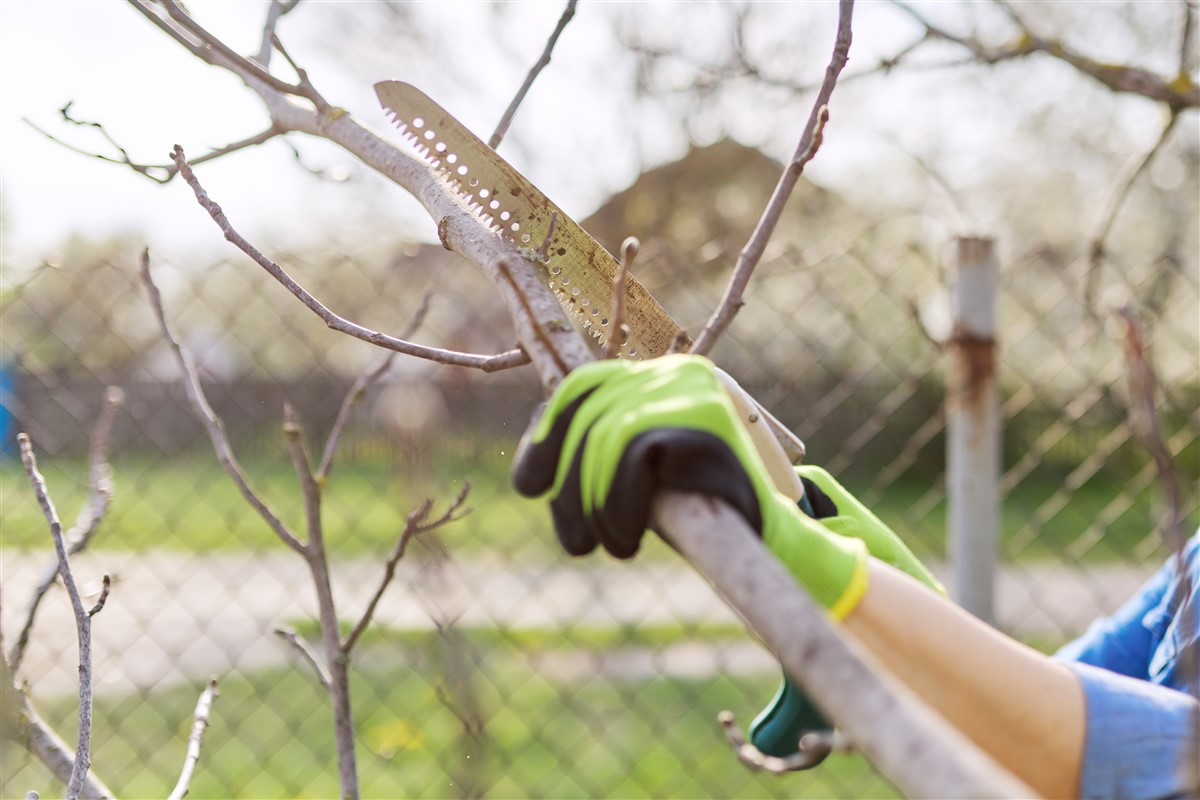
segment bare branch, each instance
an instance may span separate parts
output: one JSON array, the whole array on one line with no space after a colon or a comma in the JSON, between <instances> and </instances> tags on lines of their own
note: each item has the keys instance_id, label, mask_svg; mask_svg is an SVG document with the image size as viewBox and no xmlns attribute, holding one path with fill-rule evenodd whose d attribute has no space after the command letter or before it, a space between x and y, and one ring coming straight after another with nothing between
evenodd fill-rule
<instances>
[{"instance_id":1,"label":"bare branch","mask_svg":"<svg viewBox=\"0 0 1200 800\"><path fill-rule=\"evenodd\" d=\"M209 724L209 718L214 700L219 696L217 679L213 678L201 694L194 711L192 729L189 736L184 764L178 782L169 796L169 800L181 800L189 793L191 779L199 759L205 733Z\"/></svg>"},{"instance_id":2,"label":"bare branch","mask_svg":"<svg viewBox=\"0 0 1200 800\"><path fill-rule=\"evenodd\" d=\"M1195 26L1196 24L1197 10L1200 5L1194 0L1181 0L1182 18L1180 29L1180 54L1178 71L1180 76L1188 76L1197 68L1197 47Z\"/></svg>"},{"instance_id":3,"label":"bare branch","mask_svg":"<svg viewBox=\"0 0 1200 800\"><path fill-rule=\"evenodd\" d=\"M175 23L196 38L202 46L211 49L245 73L279 92L309 99L320 109L326 105L323 99L312 93L304 86L290 84L274 76L263 67L245 58L230 48L193 19L181 3L176 0L161 0L161 4Z\"/></svg>"},{"instance_id":4,"label":"bare branch","mask_svg":"<svg viewBox=\"0 0 1200 800\"><path fill-rule=\"evenodd\" d=\"M396 353L392 352L384 357L379 365L358 377L344 398L334 423L327 437L321 461L315 476L318 483L324 484L331 472L338 445L352 409L366 393L391 367ZM430 295L426 294L406 330L402 332L402 337L406 339L414 334L422 325L430 307Z\"/></svg>"},{"instance_id":5,"label":"bare branch","mask_svg":"<svg viewBox=\"0 0 1200 800\"><path fill-rule=\"evenodd\" d=\"M87 611L88 618L93 617L103 609L106 603L110 593L112 581L110 575L104 574L102 581L102 591L97 601L91 609Z\"/></svg>"},{"instance_id":6,"label":"bare branch","mask_svg":"<svg viewBox=\"0 0 1200 800\"><path fill-rule=\"evenodd\" d=\"M614 279L613 307L610 314L611 333L602 353L603 359L616 358L628 335L628 328L625 322L624 304L627 284L633 261L640 247L640 241L635 237L628 237L622 245L620 267Z\"/></svg>"},{"instance_id":7,"label":"bare branch","mask_svg":"<svg viewBox=\"0 0 1200 800\"><path fill-rule=\"evenodd\" d=\"M157 183L165 184L171 181L178 173L178 168L173 164L145 164L133 161L123 147L119 145L105 129L102 123L76 119L68 115L71 103L60 110L66 121L76 125L95 128L120 155L116 158L99 153L86 150L63 140L46 131L27 118L21 119L36 131L57 144L77 153L111 163L123 165ZM264 131L210 151L192 161L193 164L201 164L241 150L259 145L282 135L283 131L272 126ZM299 159L299 154L293 149Z\"/></svg>"},{"instance_id":8,"label":"bare branch","mask_svg":"<svg viewBox=\"0 0 1200 800\"><path fill-rule=\"evenodd\" d=\"M1142 152L1132 154L1115 178L1089 241L1087 268L1084 290L1084 306L1093 316L1097 316L1095 304L1101 269L1106 255L1106 242L1117 217L1133 185L1150 164L1169 138L1180 116L1179 112L1172 112L1155 140Z\"/></svg>"},{"instance_id":9,"label":"bare branch","mask_svg":"<svg viewBox=\"0 0 1200 800\"><path fill-rule=\"evenodd\" d=\"M416 536L462 518L470 509L462 509L471 488L470 481L465 481L462 490L441 516L433 520L427 519L433 504L432 499L427 499L407 516L405 526L392 552L385 563L384 573L361 618L355 627L342 643L342 651L348 656L362 634L370 624L379 601L394 578L396 566L403 557L410 541Z\"/></svg>"},{"instance_id":10,"label":"bare branch","mask_svg":"<svg viewBox=\"0 0 1200 800\"><path fill-rule=\"evenodd\" d=\"M919 12L901 0L890 0L892 5L904 12L924 28L927 39L953 43L967 50L975 61L992 64L1024 57L1037 53L1046 55L1066 63L1115 92L1136 94L1165 104L1173 110L1200 107L1200 87L1190 81L1180 82L1167 79L1142 68L1124 65L1115 65L1097 61L1070 48L1057 39L1046 39L1035 34L1011 5L1003 0L994 0L1020 30L1020 36L1014 43L998 46L989 46L972 37L956 35L932 23Z\"/></svg>"},{"instance_id":11,"label":"bare branch","mask_svg":"<svg viewBox=\"0 0 1200 800\"><path fill-rule=\"evenodd\" d=\"M839 0L839 20L833 53L804 131L792 160L785 168L765 209L750 239L740 253L728 286L719 304L692 348L692 352L707 356L743 304L744 291L774 231L793 190L803 172L804 167L815 154L823 139L823 130L828 117L828 104L840 74L846 62L852 39L851 25L853 13L854 0Z\"/></svg>"},{"instance_id":12,"label":"bare branch","mask_svg":"<svg viewBox=\"0 0 1200 800\"><path fill-rule=\"evenodd\" d=\"M192 189L199 203L209 214L228 240L249 256L320 318L332 329L383 348L444 364L477 368L489 373L530 363L528 357L519 349L491 356L461 353L417 344L370 330L340 317L314 297L277 264L260 252L235 230L219 205L210 199L193 172L180 146L176 145L173 155L182 176Z\"/></svg>"},{"instance_id":13,"label":"bare branch","mask_svg":"<svg viewBox=\"0 0 1200 800\"><path fill-rule=\"evenodd\" d=\"M71 528L64 536L67 547L67 555L71 556L86 549L106 515L111 502L113 490L107 452L117 410L123 402L124 396L119 388L109 387L106 391L100 414L91 437L89 461L89 496ZM19 671L41 601L58 577L59 571L57 559L47 567L31 595L17 639L7 656L14 672Z\"/></svg>"},{"instance_id":14,"label":"bare branch","mask_svg":"<svg viewBox=\"0 0 1200 800\"><path fill-rule=\"evenodd\" d=\"M330 679L318 656L304 640L292 628L276 628L274 633L293 647L297 652L312 668L321 686L327 691L331 689Z\"/></svg>"},{"instance_id":15,"label":"bare branch","mask_svg":"<svg viewBox=\"0 0 1200 800\"><path fill-rule=\"evenodd\" d=\"M1138 318L1131 306L1126 305L1116 310L1115 315L1121 325L1120 343L1126 364L1130 393L1129 417L1133 428L1155 464L1166 505L1166 513L1162 527L1165 542L1173 552L1180 553L1187 543L1183 525L1185 517L1182 492L1170 452L1163 435L1157 412L1158 382Z\"/></svg>"},{"instance_id":16,"label":"bare branch","mask_svg":"<svg viewBox=\"0 0 1200 800\"><path fill-rule=\"evenodd\" d=\"M568 0L567 4L541 55L529 71L524 82L509 105L488 143L490 147L494 149L498 148L512 121L520 105L541 71L550 63L552 52L561 34L574 15L577 0Z\"/></svg>"},{"instance_id":17,"label":"bare branch","mask_svg":"<svg viewBox=\"0 0 1200 800\"><path fill-rule=\"evenodd\" d=\"M738 727L733 714L728 711L723 711L718 715L718 720L724 731L727 740L733 749L739 761L752 768L780 775L790 772L810 769L820 764L834 749L834 735L814 732L806 735L801 739L799 751L789 756L781 758L765 754L746 740Z\"/></svg>"},{"instance_id":18,"label":"bare branch","mask_svg":"<svg viewBox=\"0 0 1200 800\"><path fill-rule=\"evenodd\" d=\"M290 403L285 402L283 409L283 430L288 450L302 493L308 536L305 555L311 559L316 548L315 542L321 538L321 487L315 479L303 440L302 431L294 410Z\"/></svg>"},{"instance_id":19,"label":"bare branch","mask_svg":"<svg viewBox=\"0 0 1200 800\"><path fill-rule=\"evenodd\" d=\"M261 39L261 43L259 52L255 59L265 70L269 68L273 45L275 38L275 31L278 21L298 5L299 0L271 0Z\"/></svg>"},{"instance_id":20,"label":"bare branch","mask_svg":"<svg viewBox=\"0 0 1200 800\"><path fill-rule=\"evenodd\" d=\"M80 797L90 765L90 754L92 702L91 618L85 610L72 574L57 512L47 490L44 477L39 472L35 455L28 435L22 432L18 437L22 461L49 526L59 562L59 572L69 595L76 622L79 653L79 697L78 730L74 761L66 791L67 797L72 799Z\"/></svg>"},{"instance_id":21,"label":"bare branch","mask_svg":"<svg viewBox=\"0 0 1200 800\"><path fill-rule=\"evenodd\" d=\"M161 330L183 375L183 380L187 395L194 412L203 424L219 461L246 501L254 509L281 541L298 553L305 554L305 547L288 527L270 509L251 487L235 455L224 429L224 424L211 408L190 355L181 345L166 317L160 292L151 275L148 249L143 251L141 267L142 278Z\"/></svg>"}]
</instances>

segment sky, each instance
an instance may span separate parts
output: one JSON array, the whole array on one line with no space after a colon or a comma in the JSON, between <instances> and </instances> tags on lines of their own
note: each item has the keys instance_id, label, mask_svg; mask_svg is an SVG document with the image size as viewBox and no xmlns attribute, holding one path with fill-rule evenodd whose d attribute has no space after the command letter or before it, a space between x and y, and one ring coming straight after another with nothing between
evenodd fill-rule
<instances>
[{"instance_id":1,"label":"sky","mask_svg":"<svg viewBox=\"0 0 1200 800\"><path fill-rule=\"evenodd\" d=\"M6 269L35 266L73 233L96 239L127 231L154 246L197 257L227 247L180 180L162 187L119 166L71 152L34 129L30 123L85 150L113 152L94 130L64 124L57 110L69 102L77 118L99 121L136 161L162 162L177 142L192 156L265 129L266 116L255 96L228 74L193 59L121 0L3 0L0 4L0 204L4 219L0 254ZM427 33L425 43L381 41L362 29L379 9L368 2L332 3L309 0L280 24L279 33L325 95L377 130L390 130L370 88L374 80L399 77L417 83L485 139L561 14L561 2L485 3L416 3L410 7ZM603 4L584 1L522 109L501 151L574 217L584 217L609 195L633 182L640 168L680 156L689 143L670 106L632 105L627 93L631 67L612 56L619 46L607 17L642 14L645 39L675 30L680 4ZM434 228L415 201L375 177L330 144L296 139L305 164L341 180L320 179L299 168L287 146L278 141L204 165L199 177L244 234L303 247L335 235L352 238L383 229L429 241ZM940 106L928 80L913 74L881 86L867 81L839 85L824 148L805 173L815 181L851 190L900 162L912 166L906 153L939 154L950 175L966 185L983 166L1030 156L996 146L1012 138L1016 114L986 93L964 93ZM782 159L790 154L811 100L727 109L696 125L701 136L733 135ZM849 72L895 49L914 33L913 25L884 3L859 3ZM199 0L188 4L198 20L243 53L256 50L266 2ZM833 3L807 3L790 7L821 46L801 56L816 80L828 56L837 11ZM724 13L719 5L688 5L691 30L707 32L704 16ZM1040 79L1047 88L1075 78L1064 69L1044 65ZM1112 130L1155 127L1135 111L1123 115ZM700 54L711 44L699 34L688 45ZM885 194L892 181L880 179L872 191Z\"/></svg>"},{"instance_id":2,"label":"sky","mask_svg":"<svg viewBox=\"0 0 1200 800\"><path fill-rule=\"evenodd\" d=\"M3 0L0 4L0 140L5 264L30 264L45 257L70 233L98 239L121 231L142 235L152 246L207 250L221 245L181 181L160 187L124 168L71 152L40 133L29 124L86 150L113 153L96 131L65 124L57 111L69 101L76 118L103 122L107 131L139 162L163 162L176 142L191 156L264 129L267 118L256 98L229 75L192 58L120 0ZM610 68L615 42L602 5L584 2L561 39L554 59L525 102L502 151L563 207L579 218L634 180L640 167L680 156L688 143L673 119L653 120L653 111L642 111L638 127L620 123L631 112ZM478 3L423 3L413 6L429 32L428 53L397 41L395 72L368 74L340 68L348 35L330 36L312 23L329 20L331 6L311 0L279 26L279 32L326 96L378 130L388 130L370 87L374 79L402 77L418 84L485 138L562 13L562 2L513 3L498 14ZM305 163L347 180L343 188L299 170L289 150L278 142L204 166L200 178L244 233L299 242L363 202L362 224L395 227L418 238L431 239L431 225L415 202L396 191L378 191L361 201L353 185L376 180L348 157L324 143L302 141ZM189 4L198 19L241 52L255 50L266 3L201 0ZM738 114L728 124L752 141L780 125L779 109L772 109L769 121ZM649 28L668 24L678 5L652 4ZM832 37L835 6L825 4L822 20ZM362 16L364 3L346 3L338 14ZM788 114L798 123L808 114L806 102ZM781 158L790 148L791 134L776 147ZM824 160L836 159L838 146L830 146ZM860 31L858 50L870 46Z\"/></svg>"}]
</instances>

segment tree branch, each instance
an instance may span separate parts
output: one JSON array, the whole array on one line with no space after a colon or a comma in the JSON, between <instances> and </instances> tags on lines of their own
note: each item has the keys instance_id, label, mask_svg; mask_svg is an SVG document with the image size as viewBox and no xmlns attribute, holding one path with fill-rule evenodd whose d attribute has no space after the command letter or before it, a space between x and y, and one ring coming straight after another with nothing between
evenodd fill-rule
<instances>
[{"instance_id":1,"label":"tree branch","mask_svg":"<svg viewBox=\"0 0 1200 800\"><path fill-rule=\"evenodd\" d=\"M932 731L924 722L930 713L919 707L914 711L894 700L895 690L847 649L800 588L779 567L735 513L712 514L712 502L693 496L669 506L672 495L660 500L656 512L670 538L729 599L733 606L780 656L782 664L794 675L819 655L825 668L797 679L810 691L826 679L850 673L859 690L828 697L826 710L870 757L876 748L899 748L921 756L914 760L890 758L877 761L888 776L910 793L943 796L1005 793L1027 797L1030 792L985 761L971 743ZM452 195L426 165L361 125L352 115L320 116L228 64L220 65L242 77L261 98L275 123L282 128L329 139L414 195L437 224L444 245L464 255L491 279L509 311L518 337L548 391L561 382L564 370L592 359L585 340L571 325L534 264L525 261L516 245L495 235ZM757 607L738 591L765 585L773 595ZM726 561L725 539L734 550L748 553L747 571ZM808 630L814 619L836 643L831 646ZM760 620L764 609L778 609L782 606L793 614ZM764 584L758 579L758 571L779 573ZM884 697L883 706L863 699ZM693 557L711 549L714 558ZM931 760L946 769L929 769Z\"/></svg>"},{"instance_id":2,"label":"tree branch","mask_svg":"<svg viewBox=\"0 0 1200 800\"><path fill-rule=\"evenodd\" d=\"M628 237L622 244L620 266L613 280L613 306L610 313L610 333L609 338L602 352L601 358L608 359L617 357L627 338L628 328L625 323L625 311L624 304L627 284L633 262L640 247L640 241L635 237Z\"/></svg>"},{"instance_id":3,"label":"tree branch","mask_svg":"<svg viewBox=\"0 0 1200 800\"><path fill-rule=\"evenodd\" d=\"M89 496L71 528L65 535L68 557L85 550L107 514L112 498L111 470L107 460L107 451L117 410L123 402L123 392L114 386L106 390L102 407L91 437L89 461ZM14 673L19 671L41 601L58 578L59 565L57 560L49 565L31 594L24 620L19 630L18 638L7 655Z\"/></svg>"},{"instance_id":4,"label":"tree branch","mask_svg":"<svg viewBox=\"0 0 1200 800\"><path fill-rule=\"evenodd\" d=\"M510 103L498 125L488 142L489 146L494 149L498 148L512 121L520 105L541 71L550 63L552 52L561 34L574 15L577 0L569 0L555 28L551 34L541 55L529 71L524 82Z\"/></svg>"},{"instance_id":5,"label":"tree branch","mask_svg":"<svg viewBox=\"0 0 1200 800\"><path fill-rule=\"evenodd\" d=\"M998 46L985 45L976 38L957 35L932 23L919 12L901 0L890 0L893 6L901 10L924 28L927 38L955 44L967 50L974 60L991 65L1040 53L1064 62L1115 92L1136 94L1165 104L1173 110L1200 107L1200 87L1189 80L1183 81L1168 80L1148 70L1131 66L1109 64L1097 61L1070 48L1058 40L1046 39L1035 34L1010 4L1002 0L994 0L1019 30L1020 36L1014 43Z\"/></svg>"},{"instance_id":6,"label":"tree branch","mask_svg":"<svg viewBox=\"0 0 1200 800\"><path fill-rule=\"evenodd\" d=\"M260 50L255 60L265 69L269 69L273 45L276 39L275 32L278 21L298 5L299 0L271 0L261 39Z\"/></svg>"},{"instance_id":7,"label":"tree branch","mask_svg":"<svg viewBox=\"0 0 1200 800\"><path fill-rule=\"evenodd\" d=\"M198 700L193 717L193 726L189 736L184 764L178 782L169 796L169 800L182 800L190 792L190 782L199 758L213 703L219 694L217 680L212 678Z\"/></svg>"},{"instance_id":8,"label":"tree branch","mask_svg":"<svg viewBox=\"0 0 1200 800\"><path fill-rule=\"evenodd\" d=\"M38 470L37 461L28 435L22 432L18 437L22 461L48 524L59 562L59 571L69 596L76 622L79 659L79 696L78 731L73 765L67 785L66 796L71 800L80 797L89 771L92 715L92 703L91 616L84 610L77 586L73 578L57 512L47 490L44 478Z\"/></svg>"},{"instance_id":9,"label":"tree branch","mask_svg":"<svg viewBox=\"0 0 1200 800\"><path fill-rule=\"evenodd\" d=\"M854 0L840 0L838 27L832 56L802 136L792 160L785 168L766 207L750 239L740 253L729 283L720 303L694 344L692 352L707 356L743 305L743 295L806 164L813 158L823 139L823 130L828 117L828 104L840 74L846 62L852 39L852 21Z\"/></svg>"},{"instance_id":10,"label":"tree branch","mask_svg":"<svg viewBox=\"0 0 1200 800\"><path fill-rule=\"evenodd\" d=\"M407 516L405 526L392 552L385 563L384 573L361 618L349 635L343 641L342 650L348 658L355 644L371 622L379 601L394 578L396 566L403 557L410 541L416 536L462 518L470 509L464 509L459 513L471 489L470 481L465 481L463 488L440 518L432 520L427 519L433 504L432 499L427 499Z\"/></svg>"},{"instance_id":11,"label":"tree branch","mask_svg":"<svg viewBox=\"0 0 1200 800\"><path fill-rule=\"evenodd\" d=\"M1089 240L1087 267L1084 289L1084 306L1094 317L1099 315L1096 309L1096 293L1105 256L1107 239L1118 215L1133 185L1150 164L1169 138L1180 116L1179 111L1172 111L1158 136L1145 151L1132 154L1114 180Z\"/></svg>"},{"instance_id":12,"label":"tree branch","mask_svg":"<svg viewBox=\"0 0 1200 800\"><path fill-rule=\"evenodd\" d=\"M308 663L313 670L321 686L328 692L331 688L329 676L316 654L304 640L292 628L276 628L274 633L293 647L304 661Z\"/></svg>"},{"instance_id":13,"label":"tree branch","mask_svg":"<svg viewBox=\"0 0 1200 800\"><path fill-rule=\"evenodd\" d=\"M250 486L224 430L224 425L209 403L190 355L182 346L166 318L160 293L151 275L148 249L143 251L141 263L142 278L161 331L181 371L187 396L194 411L204 426L221 466L233 481L242 496L268 525L278 538L294 551L304 555L305 547L285 523L280 520Z\"/></svg>"},{"instance_id":14,"label":"tree branch","mask_svg":"<svg viewBox=\"0 0 1200 800\"><path fill-rule=\"evenodd\" d=\"M86 150L65 141L46 131L24 116L21 120L46 138L74 152L110 163L123 165L159 184L167 184L179 173L176 164L145 164L133 161L126 150L111 136L101 122L82 120L72 117L70 113L71 102L59 110L65 121L78 126L94 128L119 153L117 158ZM264 131L210 151L195 159L190 163L201 164L235 152L262 144L284 133L273 125Z\"/></svg>"},{"instance_id":15,"label":"tree branch","mask_svg":"<svg viewBox=\"0 0 1200 800\"><path fill-rule=\"evenodd\" d=\"M259 251L235 230L220 206L210 198L197 179L180 146L176 145L173 154L179 172L192 189L199 203L209 214L228 240L240 249L287 289L331 329L383 348L443 364L470 367L492 372L523 365L530 362L528 356L518 349L491 356L464 353L421 345L367 329L337 315L306 290L281 267Z\"/></svg>"}]
</instances>

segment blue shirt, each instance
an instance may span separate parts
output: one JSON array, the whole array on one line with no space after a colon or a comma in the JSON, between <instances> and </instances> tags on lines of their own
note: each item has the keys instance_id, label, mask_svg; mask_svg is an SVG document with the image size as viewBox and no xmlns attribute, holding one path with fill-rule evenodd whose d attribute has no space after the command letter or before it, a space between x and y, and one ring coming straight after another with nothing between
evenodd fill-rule
<instances>
[{"instance_id":1,"label":"blue shirt","mask_svg":"<svg viewBox=\"0 0 1200 800\"><path fill-rule=\"evenodd\" d=\"M1080 790L1083 798L1163 798L1193 796L1200 792L1200 694L1200 531L1187 542L1182 573L1173 555L1148 583L1116 613L1093 623L1083 636L1063 648L1056 656L1074 669L1084 688L1087 712L1087 733Z\"/></svg>"}]
</instances>

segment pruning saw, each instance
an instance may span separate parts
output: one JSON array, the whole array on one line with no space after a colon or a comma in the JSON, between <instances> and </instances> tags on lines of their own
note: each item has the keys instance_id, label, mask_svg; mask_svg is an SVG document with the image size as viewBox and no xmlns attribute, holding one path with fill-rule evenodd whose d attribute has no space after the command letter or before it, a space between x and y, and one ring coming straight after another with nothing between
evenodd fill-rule
<instances>
[{"instance_id":1,"label":"pruning saw","mask_svg":"<svg viewBox=\"0 0 1200 800\"><path fill-rule=\"evenodd\" d=\"M404 137L446 186L487 228L507 239L544 266L546 277L562 306L583 332L606 346L617 326L610 317L614 304L614 281L620 267L615 258L524 176L432 99L409 83L386 80L375 85L378 98ZM716 370L777 487L811 516L813 509L791 464L801 462L805 453L804 443L759 404L728 373ZM617 354L627 358L652 358L691 344L686 333L639 281L627 274L625 300L627 335ZM807 701L786 676L778 694L754 726L752 739L787 749L796 741ZM829 750L816 751L799 769L817 765Z\"/></svg>"},{"instance_id":2,"label":"pruning saw","mask_svg":"<svg viewBox=\"0 0 1200 800\"><path fill-rule=\"evenodd\" d=\"M581 330L603 345L613 336L614 279L620 267L616 259L577 223L509 163L437 103L410 83L386 80L375 85L378 98L407 141L453 194L490 230L507 239L539 261L558 300ZM728 377L721 373L740 414L781 491L800 499L804 493L789 465L804 458L804 444ZM643 285L629 274L626 285L625 313L628 332L618 354L628 358L652 358L666 353L674 346L690 346L687 335Z\"/></svg>"}]
</instances>

